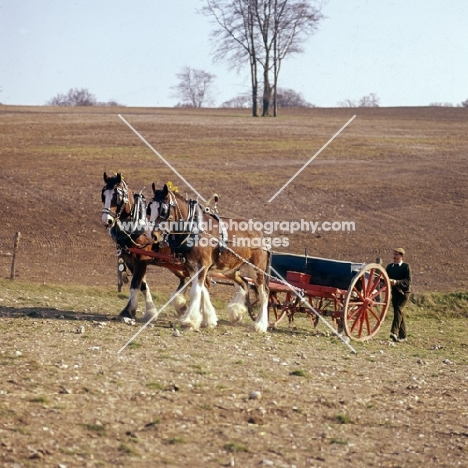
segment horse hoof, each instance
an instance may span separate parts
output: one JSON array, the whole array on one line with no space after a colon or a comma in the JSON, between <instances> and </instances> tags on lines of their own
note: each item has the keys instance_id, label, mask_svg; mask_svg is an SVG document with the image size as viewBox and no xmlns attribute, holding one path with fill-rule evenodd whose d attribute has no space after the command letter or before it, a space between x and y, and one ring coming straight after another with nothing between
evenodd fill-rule
<instances>
[{"instance_id":1,"label":"horse hoof","mask_svg":"<svg viewBox=\"0 0 468 468\"><path fill-rule=\"evenodd\" d=\"M142 319L143 322L146 323L154 319L157 315L157 309L153 308L155 309L150 309L146 311Z\"/></svg>"},{"instance_id":2,"label":"horse hoof","mask_svg":"<svg viewBox=\"0 0 468 468\"><path fill-rule=\"evenodd\" d=\"M136 314L133 314L127 310L123 310L119 315L120 318L125 318L134 319Z\"/></svg>"},{"instance_id":3,"label":"horse hoof","mask_svg":"<svg viewBox=\"0 0 468 468\"><path fill-rule=\"evenodd\" d=\"M212 329L216 327L217 327L217 322L213 322L215 323L202 323L201 327L203 328L207 328Z\"/></svg>"},{"instance_id":4,"label":"horse hoof","mask_svg":"<svg viewBox=\"0 0 468 468\"><path fill-rule=\"evenodd\" d=\"M268 328L267 325L266 325L255 323L252 327L254 332L261 333L266 333Z\"/></svg>"},{"instance_id":5,"label":"horse hoof","mask_svg":"<svg viewBox=\"0 0 468 468\"><path fill-rule=\"evenodd\" d=\"M180 326L184 329L186 330L190 330L193 329L193 324L190 322L180 322Z\"/></svg>"}]
</instances>

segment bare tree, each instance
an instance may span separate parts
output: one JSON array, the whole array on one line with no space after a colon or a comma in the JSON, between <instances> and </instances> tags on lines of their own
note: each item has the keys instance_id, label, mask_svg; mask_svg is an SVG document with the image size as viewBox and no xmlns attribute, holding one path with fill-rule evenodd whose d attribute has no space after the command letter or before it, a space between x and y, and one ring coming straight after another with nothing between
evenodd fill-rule
<instances>
[{"instance_id":1,"label":"bare tree","mask_svg":"<svg viewBox=\"0 0 468 468\"><path fill-rule=\"evenodd\" d=\"M278 88L276 91L274 104L276 108L311 108L316 106L306 101L301 94L291 89Z\"/></svg>"},{"instance_id":2,"label":"bare tree","mask_svg":"<svg viewBox=\"0 0 468 468\"><path fill-rule=\"evenodd\" d=\"M212 33L215 45L215 60L222 59L227 59L232 67L240 70L248 59L252 86L252 114L257 117L258 77L258 67L261 68L263 77L262 116L269 116L272 92L276 92L282 60L295 53L303 52L302 45L308 36L315 31L323 16L315 0L205 0L205 5L201 10L203 14L213 18L216 26ZM276 106L274 114L276 117Z\"/></svg>"},{"instance_id":3,"label":"bare tree","mask_svg":"<svg viewBox=\"0 0 468 468\"><path fill-rule=\"evenodd\" d=\"M468 99L467 99L461 103L461 106L464 107L468 107Z\"/></svg>"},{"instance_id":4,"label":"bare tree","mask_svg":"<svg viewBox=\"0 0 468 468\"><path fill-rule=\"evenodd\" d=\"M271 41L273 52L274 102L278 104L279 100L275 98L278 91L278 79L282 62L286 57L304 52L303 45L308 38L317 30L319 24L324 18L321 12L321 7L310 1L273 0L274 6L273 10L274 14L272 41ZM275 117L277 114L277 108L275 104L274 113Z\"/></svg>"},{"instance_id":5,"label":"bare tree","mask_svg":"<svg viewBox=\"0 0 468 468\"><path fill-rule=\"evenodd\" d=\"M429 107L454 107L453 103L447 102L433 102L429 104ZM463 102L462 105L463 107ZM467 103L468 105L468 102Z\"/></svg>"},{"instance_id":6,"label":"bare tree","mask_svg":"<svg viewBox=\"0 0 468 468\"><path fill-rule=\"evenodd\" d=\"M350 99L347 99L338 103L338 107L348 107L352 108L359 107L379 107L380 101L379 97L375 93L371 93L368 95L364 96L357 102Z\"/></svg>"},{"instance_id":7,"label":"bare tree","mask_svg":"<svg viewBox=\"0 0 468 468\"><path fill-rule=\"evenodd\" d=\"M357 107L357 105L355 101L348 99L345 100L340 102L338 102L338 106L341 107L348 107L352 108Z\"/></svg>"},{"instance_id":8,"label":"bare tree","mask_svg":"<svg viewBox=\"0 0 468 468\"><path fill-rule=\"evenodd\" d=\"M176 86L172 87L174 91L174 96L179 98L182 102L177 105L183 106L199 108L214 103L213 99L211 95L213 83L216 76L202 70L198 70L188 67L184 67L181 72L176 74L179 82Z\"/></svg>"},{"instance_id":9,"label":"bare tree","mask_svg":"<svg viewBox=\"0 0 468 468\"><path fill-rule=\"evenodd\" d=\"M258 89L257 58L258 32L255 27L255 20L254 1L250 0L206 0L206 5L201 9L202 14L212 17L216 26L211 34L213 42L216 44L214 54L214 61L227 60L233 70L240 71L243 67L247 59L250 71L252 95L251 99L252 107L252 114L255 118L258 114Z\"/></svg>"},{"instance_id":10,"label":"bare tree","mask_svg":"<svg viewBox=\"0 0 468 468\"><path fill-rule=\"evenodd\" d=\"M59 94L54 97L47 102L46 105L55 106L92 106L97 104L96 97L85 88L77 89L79 88L71 88L67 94Z\"/></svg>"},{"instance_id":11,"label":"bare tree","mask_svg":"<svg viewBox=\"0 0 468 468\"><path fill-rule=\"evenodd\" d=\"M374 93L369 93L371 94L362 97L359 101L358 106L361 107L379 107L380 100L376 94Z\"/></svg>"},{"instance_id":12,"label":"bare tree","mask_svg":"<svg viewBox=\"0 0 468 468\"><path fill-rule=\"evenodd\" d=\"M251 103L251 97L250 93L243 93L245 94L241 94L222 103L221 107L226 108L249 108Z\"/></svg>"}]
</instances>

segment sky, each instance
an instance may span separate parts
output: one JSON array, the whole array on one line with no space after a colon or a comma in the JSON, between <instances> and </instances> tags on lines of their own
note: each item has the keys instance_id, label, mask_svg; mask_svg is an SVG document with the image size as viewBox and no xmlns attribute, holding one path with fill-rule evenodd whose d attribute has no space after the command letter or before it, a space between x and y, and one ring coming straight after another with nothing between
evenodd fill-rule
<instances>
[{"instance_id":1,"label":"sky","mask_svg":"<svg viewBox=\"0 0 468 468\"><path fill-rule=\"evenodd\" d=\"M213 63L213 44L209 41L213 26L209 19L197 13L204 0L0 0L0 103L17 105L43 105L53 97L72 88L86 88L101 102L114 100L126 106L171 107L180 102L171 89L179 82L176 76L185 66L214 74L214 96L216 105L249 91L248 63L240 73L230 70L227 62ZM336 107L346 100L358 101L364 96L375 93L383 106L424 106L434 103L448 103L457 105L468 99L468 0L327 0L322 10L325 17L316 33L304 43L304 53L284 60L279 79L279 87L292 89L302 95L305 100L319 107Z\"/></svg>"}]
</instances>

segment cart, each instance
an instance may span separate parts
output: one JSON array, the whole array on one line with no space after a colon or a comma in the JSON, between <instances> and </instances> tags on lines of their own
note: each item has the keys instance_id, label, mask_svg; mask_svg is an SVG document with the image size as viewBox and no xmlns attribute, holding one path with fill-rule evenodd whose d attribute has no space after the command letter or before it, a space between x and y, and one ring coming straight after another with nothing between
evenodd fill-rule
<instances>
[{"instance_id":1,"label":"cart","mask_svg":"<svg viewBox=\"0 0 468 468\"><path fill-rule=\"evenodd\" d=\"M391 295L390 281L384 268L378 263L364 264L287 253L270 252L267 273L269 293L268 307L269 315L269 327L274 328L286 317L292 327L296 313L304 313L308 315L313 326L317 327L319 316L330 317L336 328L338 333L345 333L351 340L364 341L375 336L384 320L389 306ZM172 270L185 271L185 266L181 259L173 256L131 247L128 251L144 256L150 256L157 260L157 265ZM250 299L249 314L255 321L255 303L259 300L255 296L253 282L249 282L254 293ZM221 274L210 274L212 280L220 284L232 284Z\"/></svg>"},{"instance_id":2,"label":"cart","mask_svg":"<svg viewBox=\"0 0 468 468\"><path fill-rule=\"evenodd\" d=\"M270 326L275 328L282 319L287 316L290 325L294 324L294 318L297 313L304 313L308 315L314 327L318 325L319 315L330 317L339 333L345 333L351 340L364 341L375 336L384 320L390 303L391 293L390 281L384 268L378 263L365 264L314 257L287 253L271 252L270 258L269 307Z\"/></svg>"}]
</instances>

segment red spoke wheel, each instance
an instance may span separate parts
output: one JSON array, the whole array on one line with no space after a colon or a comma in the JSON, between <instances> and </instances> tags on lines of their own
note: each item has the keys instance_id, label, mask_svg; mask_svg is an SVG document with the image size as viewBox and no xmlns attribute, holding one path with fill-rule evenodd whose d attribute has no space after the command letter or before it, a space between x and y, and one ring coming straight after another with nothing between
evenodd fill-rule
<instances>
[{"instance_id":1,"label":"red spoke wheel","mask_svg":"<svg viewBox=\"0 0 468 468\"><path fill-rule=\"evenodd\" d=\"M364 341L373 337L378 331L384 319L390 304L391 294L390 280L384 268L380 264L371 263L362 268L360 271L352 280L346 296L343 307L343 323L345 332L351 339L359 341Z\"/></svg>"}]
</instances>

